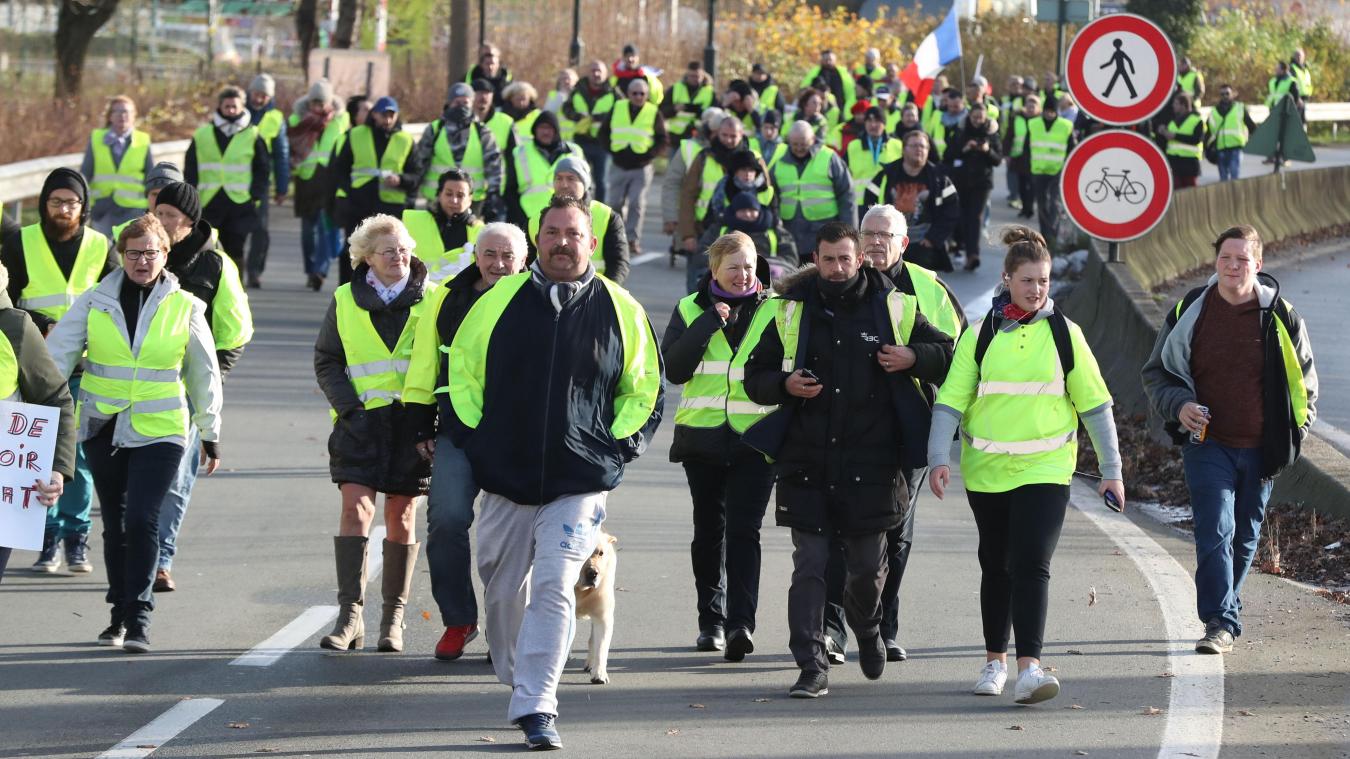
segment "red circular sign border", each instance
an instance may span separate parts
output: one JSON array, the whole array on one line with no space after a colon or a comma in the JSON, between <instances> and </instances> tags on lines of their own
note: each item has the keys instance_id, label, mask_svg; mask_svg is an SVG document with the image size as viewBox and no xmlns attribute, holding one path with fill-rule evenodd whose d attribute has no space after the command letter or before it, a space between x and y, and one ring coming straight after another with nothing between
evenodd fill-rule
<instances>
[{"instance_id":1,"label":"red circular sign border","mask_svg":"<svg viewBox=\"0 0 1350 759\"><path fill-rule=\"evenodd\" d=\"M1109 125L1122 126L1143 122L1166 105L1175 89L1179 69L1174 48L1161 28L1146 18L1132 14L1119 13L1104 16L1087 25L1075 35L1067 50L1065 68L1067 86L1077 105L1092 118ZM1158 53L1157 42L1166 45L1166 55L1158 54L1160 66L1159 77L1153 88L1143 100L1133 106L1117 107L1101 102L1083 80L1083 62L1086 52L1098 38L1114 32L1128 32L1143 38ZM1164 64L1170 65L1170 72L1162 70Z\"/></svg>"},{"instance_id":2,"label":"red circular sign border","mask_svg":"<svg viewBox=\"0 0 1350 759\"><path fill-rule=\"evenodd\" d=\"M1157 226L1165 215L1171 202L1174 189L1172 174L1163 152L1149 139L1131 131L1118 129L1104 131L1085 139L1068 156L1060 176L1060 194L1066 211L1075 224L1090 236L1112 242L1122 242L1139 238ZM1066 188L1077 188L1079 176L1088 159L1097 153L1110 148L1128 149L1139 154L1152 169L1155 182L1155 192L1144 212L1135 220L1121 224L1106 223L1088 212L1076 189L1071 193ZM1156 190L1164 185L1161 179L1165 179L1166 194L1160 194ZM1147 146L1143 151L1135 148L1139 145Z\"/></svg>"}]
</instances>

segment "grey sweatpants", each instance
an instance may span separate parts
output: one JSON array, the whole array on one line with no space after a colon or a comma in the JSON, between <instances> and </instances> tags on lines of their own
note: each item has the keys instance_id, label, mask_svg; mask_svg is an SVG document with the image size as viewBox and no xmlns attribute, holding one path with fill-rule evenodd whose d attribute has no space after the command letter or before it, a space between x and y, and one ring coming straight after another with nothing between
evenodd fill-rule
<instances>
[{"instance_id":1,"label":"grey sweatpants","mask_svg":"<svg viewBox=\"0 0 1350 759\"><path fill-rule=\"evenodd\" d=\"M484 590L486 634L498 680L514 688L507 713L509 722L534 713L557 714L557 689L571 646L575 630L575 598L573 589L583 564L593 551L605 514L606 492L567 496L540 506L520 505L496 494L482 494L477 531L477 563Z\"/></svg>"},{"instance_id":2,"label":"grey sweatpants","mask_svg":"<svg viewBox=\"0 0 1350 759\"><path fill-rule=\"evenodd\" d=\"M628 241L641 241L640 235L646 202L646 194L654 175L654 166L649 164L641 169L626 169L612 164L609 171L609 185L606 202L624 218L625 229Z\"/></svg>"}]
</instances>

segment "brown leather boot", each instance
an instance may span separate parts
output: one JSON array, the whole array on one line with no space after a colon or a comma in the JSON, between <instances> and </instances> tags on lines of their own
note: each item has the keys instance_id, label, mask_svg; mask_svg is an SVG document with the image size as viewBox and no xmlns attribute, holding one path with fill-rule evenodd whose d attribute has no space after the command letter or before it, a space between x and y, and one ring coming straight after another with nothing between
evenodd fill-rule
<instances>
[{"instance_id":1,"label":"brown leather boot","mask_svg":"<svg viewBox=\"0 0 1350 759\"><path fill-rule=\"evenodd\" d=\"M337 620L332 632L319 640L320 647L335 650L349 650L362 648L364 640L363 604L367 572L367 538L362 536L335 536L334 546L338 584L338 596L339 610Z\"/></svg>"},{"instance_id":2,"label":"brown leather boot","mask_svg":"<svg viewBox=\"0 0 1350 759\"><path fill-rule=\"evenodd\" d=\"M399 544L384 540L383 545L384 566L382 580L383 602L379 641L377 647L380 652L402 652L403 645L404 614L412 580L420 543Z\"/></svg>"}]
</instances>

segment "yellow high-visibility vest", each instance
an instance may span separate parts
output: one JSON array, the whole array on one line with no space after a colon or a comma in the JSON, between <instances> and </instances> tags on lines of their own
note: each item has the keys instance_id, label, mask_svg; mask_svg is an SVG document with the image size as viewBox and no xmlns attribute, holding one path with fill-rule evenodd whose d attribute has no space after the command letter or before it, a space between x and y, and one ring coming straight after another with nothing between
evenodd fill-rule
<instances>
[{"instance_id":1,"label":"yellow high-visibility vest","mask_svg":"<svg viewBox=\"0 0 1350 759\"><path fill-rule=\"evenodd\" d=\"M91 150L94 167L94 176L89 183L91 204L109 196L121 208L148 209L144 186L144 166L150 149L151 141L148 134L139 130L133 130L127 147L120 162L114 162L111 149L104 141L109 129L94 129L91 135Z\"/></svg>"}]
</instances>

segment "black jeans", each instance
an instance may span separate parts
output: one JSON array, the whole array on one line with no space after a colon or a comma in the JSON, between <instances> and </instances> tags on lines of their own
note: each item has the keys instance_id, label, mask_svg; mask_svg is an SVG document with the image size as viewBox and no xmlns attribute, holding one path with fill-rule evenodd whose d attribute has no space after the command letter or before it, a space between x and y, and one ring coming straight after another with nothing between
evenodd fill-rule
<instances>
[{"instance_id":1,"label":"black jeans","mask_svg":"<svg viewBox=\"0 0 1350 759\"><path fill-rule=\"evenodd\" d=\"M1059 174L1053 175L1033 175L1032 179L1037 208L1036 210L1039 230L1053 252L1057 244L1059 227Z\"/></svg>"},{"instance_id":2,"label":"black jeans","mask_svg":"<svg viewBox=\"0 0 1350 759\"><path fill-rule=\"evenodd\" d=\"M247 238L258 225L258 218L252 202L248 204L238 204L214 201L203 210L203 218L217 231L220 244L225 253L231 258L242 272L245 267L245 257Z\"/></svg>"},{"instance_id":3,"label":"black jeans","mask_svg":"<svg viewBox=\"0 0 1350 759\"><path fill-rule=\"evenodd\" d=\"M104 557L109 584L106 600L113 605L113 618L133 629L147 629L154 606L153 584L158 566L158 518L161 505L177 472L184 453L183 445L173 443L156 443L141 447L121 448L112 446L112 431L116 421L109 421L96 436L84 442L85 453L99 499L103 524Z\"/></svg>"},{"instance_id":4,"label":"black jeans","mask_svg":"<svg viewBox=\"0 0 1350 759\"><path fill-rule=\"evenodd\" d=\"M825 646L824 614L827 605L826 572L832 537L794 529L792 533L794 547L793 558L794 566L788 598L789 647L798 666L804 670L825 672L829 667ZM864 535L838 537L844 545L846 572L842 605L849 625L861 639L879 635L881 616L880 600L887 573L886 534L879 532Z\"/></svg>"},{"instance_id":5,"label":"black jeans","mask_svg":"<svg viewBox=\"0 0 1350 759\"><path fill-rule=\"evenodd\" d=\"M968 499L977 524L979 539L978 557L982 571L980 601L986 651L1002 653L1007 652L1010 628L1015 633L1017 657L1040 658L1048 607L1050 564L1062 528L1069 496L1069 485L1031 484L1000 493L968 492Z\"/></svg>"},{"instance_id":6,"label":"black jeans","mask_svg":"<svg viewBox=\"0 0 1350 759\"><path fill-rule=\"evenodd\" d=\"M1018 191L1018 196L1022 203L1021 215L1029 217L1034 213L1036 206L1036 197L1034 191L1032 180L1032 175L1028 172L1018 172L1016 176Z\"/></svg>"},{"instance_id":7,"label":"black jeans","mask_svg":"<svg viewBox=\"0 0 1350 759\"><path fill-rule=\"evenodd\" d=\"M264 270L270 246L270 233L268 229L268 213L269 201L264 201L259 204L257 211L258 217L257 223L249 238L247 268L247 274L256 277L260 277Z\"/></svg>"},{"instance_id":8,"label":"black jeans","mask_svg":"<svg viewBox=\"0 0 1350 759\"><path fill-rule=\"evenodd\" d=\"M960 227L955 235L960 242L968 261L973 259L978 260L983 237L985 208L991 191L986 186L967 188L960 195Z\"/></svg>"},{"instance_id":9,"label":"black jeans","mask_svg":"<svg viewBox=\"0 0 1350 759\"><path fill-rule=\"evenodd\" d=\"M697 598L698 622L701 631L717 626L755 631L761 560L760 530L773 484L773 471L760 453L744 449L728 466L695 461L683 461L693 503L693 537L690 548Z\"/></svg>"},{"instance_id":10,"label":"black jeans","mask_svg":"<svg viewBox=\"0 0 1350 759\"><path fill-rule=\"evenodd\" d=\"M915 513L918 499L927 471L927 467L904 472L910 498L909 506L901 525L887 533L886 551L888 572L881 596L882 612L880 629L883 639L896 642L899 632L899 593L913 541ZM832 542L830 556L826 571L828 605L825 617L825 633L844 651L847 646L848 639L843 602L846 568L844 543L837 539Z\"/></svg>"}]
</instances>

